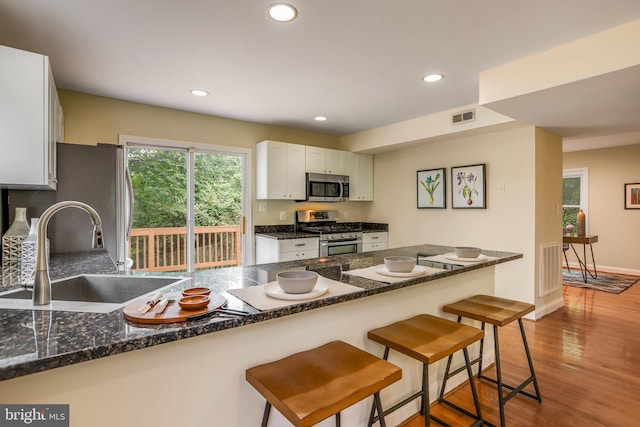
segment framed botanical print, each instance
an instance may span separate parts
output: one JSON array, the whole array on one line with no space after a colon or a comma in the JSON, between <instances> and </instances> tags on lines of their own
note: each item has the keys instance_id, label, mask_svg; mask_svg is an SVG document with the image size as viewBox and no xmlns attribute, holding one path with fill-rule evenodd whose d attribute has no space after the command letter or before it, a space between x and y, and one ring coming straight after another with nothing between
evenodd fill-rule
<instances>
[{"instance_id":1,"label":"framed botanical print","mask_svg":"<svg viewBox=\"0 0 640 427\"><path fill-rule=\"evenodd\" d=\"M434 208L446 208L446 168L438 168L440 169L421 170L417 172L417 209Z\"/></svg>"},{"instance_id":2,"label":"framed botanical print","mask_svg":"<svg viewBox=\"0 0 640 427\"><path fill-rule=\"evenodd\" d=\"M460 166L451 168L452 208L479 209L486 209L486 178L485 176L486 164L476 164L478 165Z\"/></svg>"}]
</instances>

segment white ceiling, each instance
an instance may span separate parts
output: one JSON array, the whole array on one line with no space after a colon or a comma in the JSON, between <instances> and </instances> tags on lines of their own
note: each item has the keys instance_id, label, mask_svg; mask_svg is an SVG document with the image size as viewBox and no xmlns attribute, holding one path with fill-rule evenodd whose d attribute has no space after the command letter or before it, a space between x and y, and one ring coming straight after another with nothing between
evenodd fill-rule
<instances>
[{"instance_id":1,"label":"white ceiling","mask_svg":"<svg viewBox=\"0 0 640 427\"><path fill-rule=\"evenodd\" d=\"M266 8L276 0L0 0L0 44L49 55L59 88L219 116L338 135L349 134L478 102L478 77L481 72L640 18L640 0L545 0L525 1L503 0L291 0L300 14L293 23L278 23L267 18ZM580 110L566 109L561 99L569 99L575 108L587 108L590 117L606 117L604 111L631 109L634 121L613 113L607 123L597 123L597 132L640 132L640 89L637 71L629 93L629 86L593 79L591 87L569 85L551 96L561 98L552 109L543 109L535 99L513 106L514 118L548 128L560 135L573 138L594 135L594 128L582 120ZM440 83L426 85L420 78L428 72L442 72L446 77ZM193 88L204 88L212 94L204 99L188 93ZM317 114L329 117L322 123L312 120ZM583 96L592 92L597 98Z\"/></svg>"}]
</instances>

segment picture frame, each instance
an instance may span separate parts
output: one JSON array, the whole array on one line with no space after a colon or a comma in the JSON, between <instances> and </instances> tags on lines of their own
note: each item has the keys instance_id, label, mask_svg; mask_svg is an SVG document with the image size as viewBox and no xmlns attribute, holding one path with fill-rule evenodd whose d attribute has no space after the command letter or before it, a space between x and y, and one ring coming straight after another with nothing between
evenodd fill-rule
<instances>
[{"instance_id":1,"label":"picture frame","mask_svg":"<svg viewBox=\"0 0 640 427\"><path fill-rule=\"evenodd\" d=\"M625 183L625 209L640 209L640 183Z\"/></svg>"},{"instance_id":2,"label":"picture frame","mask_svg":"<svg viewBox=\"0 0 640 427\"><path fill-rule=\"evenodd\" d=\"M416 183L417 187L417 209L446 209L446 168L438 168L436 169L421 170L417 171L417 179Z\"/></svg>"},{"instance_id":3,"label":"picture frame","mask_svg":"<svg viewBox=\"0 0 640 427\"><path fill-rule=\"evenodd\" d=\"M486 164L476 164L474 165L460 166L451 168L451 197L453 209L486 209Z\"/></svg>"}]
</instances>

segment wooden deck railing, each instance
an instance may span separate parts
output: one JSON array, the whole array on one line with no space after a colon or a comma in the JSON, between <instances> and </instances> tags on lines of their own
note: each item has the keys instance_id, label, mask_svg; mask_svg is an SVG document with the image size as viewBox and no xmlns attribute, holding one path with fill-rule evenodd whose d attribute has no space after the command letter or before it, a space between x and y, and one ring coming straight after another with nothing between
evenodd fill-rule
<instances>
[{"instance_id":1,"label":"wooden deck railing","mask_svg":"<svg viewBox=\"0 0 640 427\"><path fill-rule=\"evenodd\" d=\"M146 228L132 229L130 235L130 256L133 261L132 271L181 271L187 269L186 234L186 227L173 227L171 228ZM195 265L196 269L237 266L242 264L241 253L241 231L240 226L201 226L195 228L196 237L195 242Z\"/></svg>"}]
</instances>

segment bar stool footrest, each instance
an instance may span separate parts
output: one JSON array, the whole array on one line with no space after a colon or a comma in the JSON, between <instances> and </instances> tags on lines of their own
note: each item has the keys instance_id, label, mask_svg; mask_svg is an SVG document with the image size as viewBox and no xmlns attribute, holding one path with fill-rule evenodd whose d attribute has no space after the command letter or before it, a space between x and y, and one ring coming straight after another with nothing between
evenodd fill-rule
<instances>
[{"instance_id":1,"label":"bar stool footrest","mask_svg":"<svg viewBox=\"0 0 640 427\"><path fill-rule=\"evenodd\" d=\"M478 419L477 414L471 412L463 408L458 405L443 398L438 400L440 404L441 403L445 404L461 413L466 415L478 421L482 421ZM475 425L475 423L471 425Z\"/></svg>"},{"instance_id":2,"label":"bar stool footrest","mask_svg":"<svg viewBox=\"0 0 640 427\"><path fill-rule=\"evenodd\" d=\"M383 411L382 413L384 417L396 411L410 402L415 399L422 396L422 391L419 391L406 398ZM379 415L377 415L372 418L372 424L379 420Z\"/></svg>"},{"instance_id":3,"label":"bar stool footrest","mask_svg":"<svg viewBox=\"0 0 640 427\"><path fill-rule=\"evenodd\" d=\"M512 391L507 395L502 398L505 403L517 394L521 394L532 399L537 401L541 403L541 396L537 396L522 389L534 381L534 377L531 376L525 380L518 386L513 386L502 382L502 386ZM483 374L481 376L479 373L478 378L483 379L497 385L498 381L494 378L488 377Z\"/></svg>"},{"instance_id":4,"label":"bar stool footrest","mask_svg":"<svg viewBox=\"0 0 640 427\"><path fill-rule=\"evenodd\" d=\"M433 415L430 415L430 420L434 421L441 425L441 426L448 427L453 427L449 424L448 424L439 418Z\"/></svg>"}]
</instances>

